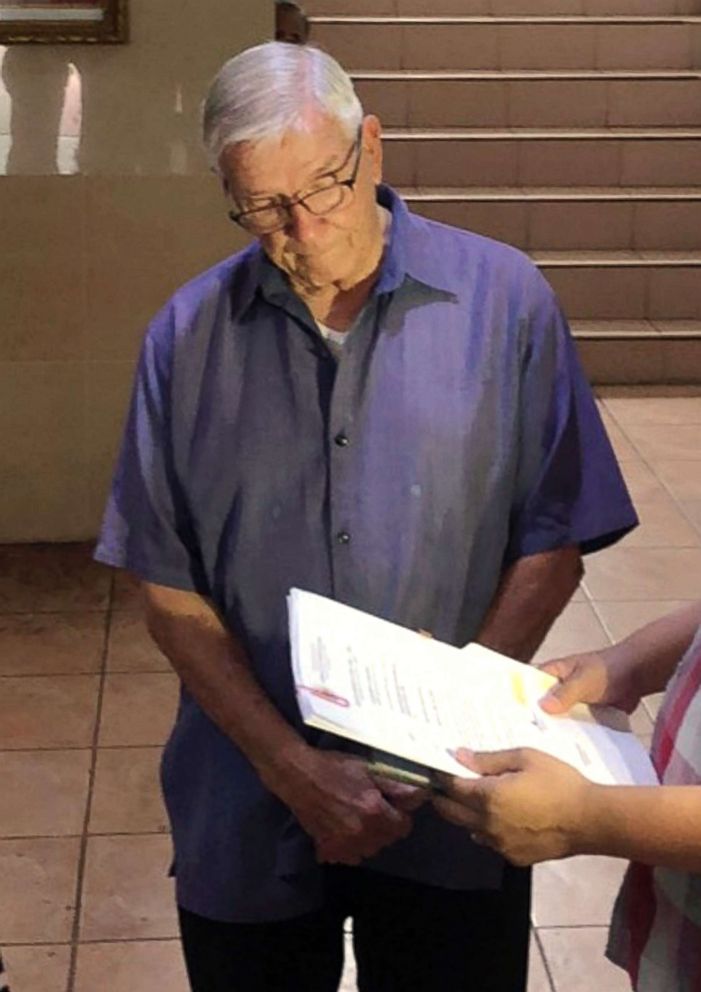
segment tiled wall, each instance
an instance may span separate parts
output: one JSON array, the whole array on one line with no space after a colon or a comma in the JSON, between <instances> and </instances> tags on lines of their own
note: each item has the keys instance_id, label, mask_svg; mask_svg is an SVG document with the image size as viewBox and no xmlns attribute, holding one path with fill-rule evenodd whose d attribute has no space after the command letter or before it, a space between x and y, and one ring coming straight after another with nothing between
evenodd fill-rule
<instances>
[{"instance_id":1,"label":"tiled wall","mask_svg":"<svg viewBox=\"0 0 701 992\"><path fill-rule=\"evenodd\" d=\"M178 0L131 0L132 40L127 46L102 47L74 46L0 48L0 402L0 542L87 539L96 533L126 404L135 356L146 321L180 283L241 246L241 239L226 217L221 194L199 148L197 113L207 82L227 56L272 35L273 5L262 0Z\"/></svg>"}]
</instances>

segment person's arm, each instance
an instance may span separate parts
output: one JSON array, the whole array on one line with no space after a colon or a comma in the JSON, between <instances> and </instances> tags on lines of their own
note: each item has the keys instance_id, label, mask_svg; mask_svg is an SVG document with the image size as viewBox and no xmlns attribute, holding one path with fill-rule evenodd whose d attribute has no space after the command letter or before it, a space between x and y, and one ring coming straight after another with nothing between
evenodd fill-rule
<instances>
[{"instance_id":1,"label":"person's arm","mask_svg":"<svg viewBox=\"0 0 701 992\"><path fill-rule=\"evenodd\" d=\"M219 728L240 748L255 768L266 787L288 805L315 842L319 859L356 863L409 832L411 819L385 798L361 761L350 756L311 748L280 714L255 678L243 648L205 598L197 594L149 583L142 584L148 630L196 701ZM399 805L410 802L415 791L390 782L381 788Z\"/></svg>"},{"instance_id":2,"label":"person's arm","mask_svg":"<svg viewBox=\"0 0 701 992\"><path fill-rule=\"evenodd\" d=\"M477 780L454 778L445 781L448 798L436 797L433 804L446 819L469 830L477 842L490 846L518 866L582 854L606 855L695 872L701 872L701 786L604 786L591 783L569 765L539 751L524 749L481 755L460 754L462 762L485 777Z\"/></svg>"},{"instance_id":3,"label":"person's arm","mask_svg":"<svg viewBox=\"0 0 701 992\"><path fill-rule=\"evenodd\" d=\"M577 853L594 853L624 858L656 866L673 868L701 874L701 786L684 786L638 787L592 786L587 804L587 811L577 843Z\"/></svg>"},{"instance_id":4,"label":"person's arm","mask_svg":"<svg viewBox=\"0 0 701 992\"><path fill-rule=\"evenodd\" d=\"M612 705L632 713L643 696L663 690L682 656L690 644L701 622L701 600L689 604L644 626L616 644L598 651L572 655L544 663L539 667L560 679L541 702L542 707L548 712L555 714L565 712L578 702Z\"/></svg>"},{"instance_id":5,"label":"person's arm","mask_svg":"<svg viewBox=\"0 0 701 992\"><path fill-rule=\"evenodd\" d=\"M573 594L582 576L581 555L578 546L569 546L520 558L506 570L476 638L477 643L524 662L530 661L553 623Z\"/></svg>"},{"instance_id":6,"label":"person's arm","mask_svg":"<svg viewBox=\"0 0 701 992\"><path fill-rule=\"evenodd\" d=\"M474 756L465 751L458 757L465 765L485 777L475 781L445 777L444 786L447 797L433 800L440 813L520 865L582 853L604 854L693 871L701 871L701 833L698 828L701 811L701 790L698 786L622 787L593 785L568 765L536 750L526 749ZM642 695L663 689L701 624L701 600L648 624L611 648L552 661L540 666L562 680L540 703L549 713L562 713L578 702L618 705L632 711Z\"/></svg>"},{"instance_id":7,"label":"person's arm","mask_svg":"<svg viewBox=\"0 0 701 992\"><path fill-rule=\"evenodd\" d=\"M636 691L639 697L664 690L680 659L689 646L701 622L701 600L683 607L648 624L603 652L613 663L627 667L632 671Z\"/></svg>"}]
</instances>

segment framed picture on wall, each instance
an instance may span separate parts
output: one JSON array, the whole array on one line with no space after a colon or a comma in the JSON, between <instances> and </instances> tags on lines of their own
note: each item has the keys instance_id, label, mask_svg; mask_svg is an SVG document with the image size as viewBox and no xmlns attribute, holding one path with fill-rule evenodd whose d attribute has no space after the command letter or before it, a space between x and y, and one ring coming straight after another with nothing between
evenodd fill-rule
<instances>
[{"instance_id":1,"label":"framed picture on wall","mask_svg":"<svg viewBox=\"0 0 701 992\"><path fill-rule=\"evenodd\" d=\"M122 43L128 41L128 0L0 0L0 45L23 43L42 43L51 44L74 43Z\"/></svg>"}]
</instances>

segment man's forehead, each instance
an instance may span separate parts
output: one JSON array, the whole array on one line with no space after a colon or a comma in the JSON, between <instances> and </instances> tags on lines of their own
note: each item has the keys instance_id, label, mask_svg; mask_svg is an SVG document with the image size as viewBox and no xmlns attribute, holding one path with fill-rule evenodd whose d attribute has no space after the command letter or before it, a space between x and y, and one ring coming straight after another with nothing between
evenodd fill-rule
<instances>
[{"instance_id":1,"label":"man's forehead","mask_svg":"<svg viewBox=\"0 0 701 992\"><path fill-rule=\"evenodd\" d=\"M222 166L229 183L240 188L245 188L248 195L258 195L275 190L275 186L288 176L302 181L330 171L339 166L348 153L348 136L339 121L332 121L301 130L291 130L278 137L252 142L243 142L228 146L222 156Z\"/></svg>"}]
</instances>

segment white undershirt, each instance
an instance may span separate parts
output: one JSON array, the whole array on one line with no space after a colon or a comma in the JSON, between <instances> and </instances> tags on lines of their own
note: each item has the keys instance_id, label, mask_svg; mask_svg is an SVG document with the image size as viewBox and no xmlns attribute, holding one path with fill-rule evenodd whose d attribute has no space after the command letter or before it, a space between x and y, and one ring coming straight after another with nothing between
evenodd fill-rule
<instances>
[{"instance_id":1,"label":"white undershirt","mask_svg":"<svg viewBox=\"0 0 701 992\"><path fill-rule=\"evenodd\" d=\"M346 337L351 329L344 331L338 331L328 326L317 320L317 326L326 343L336 360L340 360L341 354Z\"/></svg>"}]
</instances>

